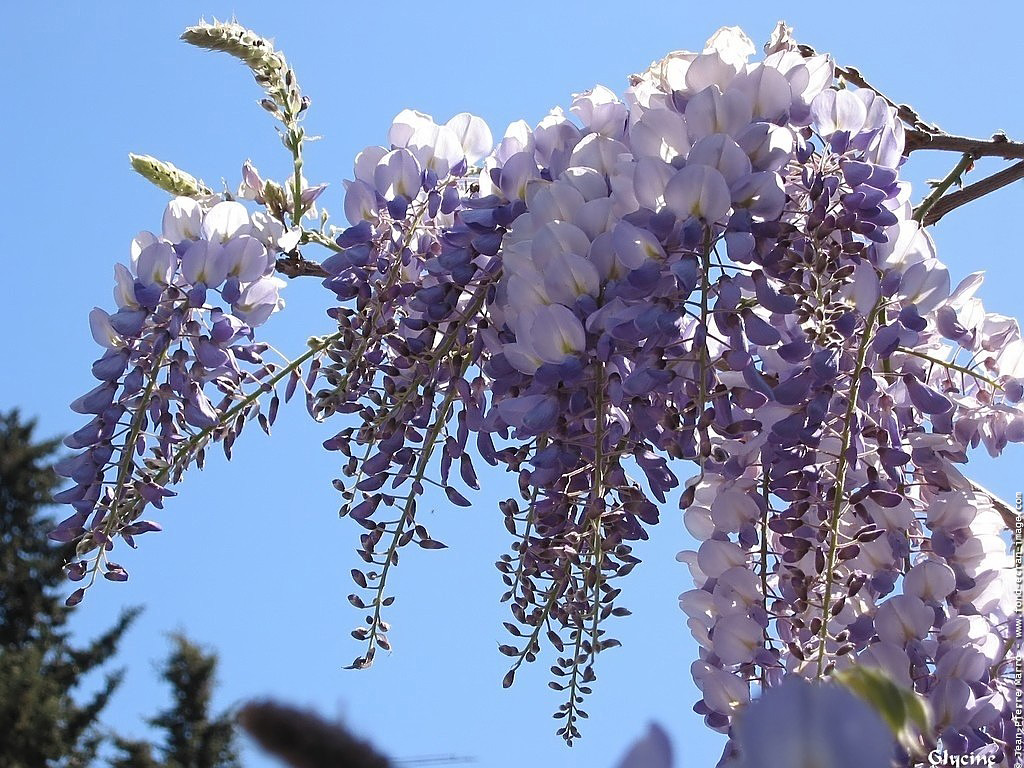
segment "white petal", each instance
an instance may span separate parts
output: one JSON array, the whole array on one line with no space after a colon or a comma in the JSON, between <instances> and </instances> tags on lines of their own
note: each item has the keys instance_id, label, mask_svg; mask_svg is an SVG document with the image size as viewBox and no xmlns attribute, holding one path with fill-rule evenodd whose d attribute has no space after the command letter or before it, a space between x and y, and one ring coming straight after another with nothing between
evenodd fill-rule
<instances>
[{"instance_id":1,"label":"white petal","mask_svg":"<svg viewBox=\"0 0 1024 768\"><path fill-rule=\"evenodd\" d=\"M687 530L693 537L699 541L704 541L709 539L715 534L715 525L711 517L710 510L704 507L694 505L689 507L683 514L683 522Z\"/></svg>"},{"instance_id":2,"label":"white petal","mask_svg":"<svg viewBox=\"0 0 1024 768\"><path fill-rule=\"evenodd\" d=\"M236 236L250 233L251 229L248 212L242 204L234 201L224 201L217 204L206 214L202 224L202 234L205 239L216 242L223 243Z\"/></svg>"},{"instance_id":3,"label":"white petal","mask_svg":"<svg viewBox=\"0 0 1024 768\"><path fill-rule=\"evenodd\" d=\"M701 544L697 553L697 562L703 572L710 578L716 578L730 568L736 566L746 564L746 553L735 543L713 539L709 539Z\"/></svg>"},{"instance_id":4,"label":"white petal","mask_svg":"<svg viewBox=\"0 0 1024 768\"><path fill-rule=\"evenodd\" d=\"M616 255L621 263L629 269L636 269L649 260L663 261L666 257L665 252L660 243L649 231L639 228L624 221L619 221L612 232L612 239Z\"/></svg>"},{"instance_id":5,"label":"white petal","mask_svg":"<svg viewBox=\"0 0 1024 768\"><path fill-rule=\"evenodd\" d=\"M639 204L648 209L656 211L666 203L664 197L666 186L677 170L667 163L654 157L645 156L639 158L636 163L633 178L634 193Z\"/></svg>"},{"instance_id":6,"label":"white petal","mask_svg":"<svg viewBox=\"0 0 1024 768\"><path fill-rule=\"evenodd\" d=\"M941 602L955 589L956 584L955 575L952 569L944 563L929 559L918 563L909 570L904 578L904 592L926 601Z\"/></svg>"},{"instance_id":7,"label":"white petal","mask_svg":"<svg viewBox=\"0 0 1024 768\"><path fill-rule=\"evenodd\" d=\"M431 116L412 109L403 109L393 120L388 135L388 141L394 147L406 147L416 134L422 136L424 132L429 133L436 125Z\"/></svg>"},{"instance_id":8,"label":"white petal","mask_svg":"<svg viewBox=\"0 0 1024 768\"><path fill-rule=\"evenodd\" d=\"M657 157L667 162L671 162L677 156L685 157L688 153L690 144L685 122L682 115L667 109L652 109L645 112L642 116L630 129L630 144L636 156L648 156Z\"/></svg>"},{"instance_id":9,"label":"white petal","mask_svg":"<svg viewBox=\"0 0 1024 768\"><path fill-rule=\"evenodd\" d=\"M742 65L723 56L718 51L712 50L696 57L690 64L686 72L685 79L687 89L692 92L699 92L710 86L715 86L724 91L733 80Z\"/></svg>"},{"instance_id":10,"label":"white petal","mask_svg":"<svg viewBox=\"0 0 1024 768\"><path fill-rule=\"evenodd\" d=\"M585 167L594 169L605 176L609 176L614 168L618 159L623 155L630 156L629 149L621 142L603 135L594 133L586 136L575 146L570 157L570 167Z\"/></svg>"},{"instance_id":11,"label":"white petal","mask_svg":"<svg viewBox=\"0 0 1024 768\"><path fill-rule=\"evenodd\" d=\"M200 235L203 218L201 205L196 201L186 197L176 197L168 203L163 216L162 234L165 239L173 243L177 243L186 240L197 239Z\"/></svg>"},{"instance_id":12,"label":"white petal","mask_svg":"<svg viewBox=\"0 0 1024 768\"><path fill-rule=\"evenodd\" d=\"M460 143L468 163L475 164L491 153L493 146L493 136L485 121L479 117L464 112L455 115L445 125L453 130Z\"/></svg>"},{"instance_id":13,"label":"white petal","mask_svg":"<svg viewBox=\"0 0 1024 768\"><path fill-rule=\"evenodd\" d=\"M862 100L848 90L837 90L827 89L817 95L811 105L811 113L815 128L823 136L827 137L839 131L855 134L860 131L864 124L867 114L866 108Z\"/></svg>"},{"instance_id":14,"label":"white petal","mask_svg":"<svg viewBox=\"0 0 1024 768\"><path fill-rule=\"evenodd\" d=\"M718 52L722 58L738 67L744 65L750 56L756 54L756 47L750 38L738 26L722 26L706 41L705 50L709 49Z\"/></svg>"},{"instance_id":15,"label":"white petal","mask_svg":"<svg viewBox=\"0 0 1024 768\"><path fill-rule=\"evenodd\" d=\"M125 342L116 332L111 325L108 313L100 308L96 307L90 312L89 317L90 330L95 341L100 345L108 349L113 349L125 346Z\"/></svg>"},{"instance_id":16,"label":"white petal","mask_svg":"<svg viewBox=\"0 0 1024 768\"><path fill-rule=\"evenodd\" d=\"M713 168L701 165L688 165L676 173L665 187L665 205L682 219L692 216L700 217L711 224L725 217L731 207L731 198L728 186L720 173Z\"/></svg>"},{"instance_id":17,"label":"white petal","mask_svg":"<svg viewBox=\"0 0 1024 768\"><path fill-rule=\"evenodd\" d=\"M568 308L559 304L553 304L538 309L531 326L530 340L539 357L546 362L555 363L562 363L567 356L583 350L585 343L585 332L581 323Z\"/></svg>"},{"instance_id":18,"label":"white petal","mask_svg":"<svg viewBox=\"0 0 1024 768\"><path fill-rule=\"evenodd\" d=\"M702 165L714 168L720 172L728 185L751 173L751 164L747 155L733 139L726 134L716 133L702 138L695 143L687 156L687 164Z\"/></svg>"},{"instance_id":19,"label":"white petal","mask_svg":"<svg viewBox=\"0 0 1024 768\"><path fill-rule=\"evenodd\" d=\"M115 275L115 283L114 296L117 307L122 308L137 309L139 306L135 296L134 285L134 278L130 271L122 264L116 263L114 267Z\"/></svg>"},{"instance_id":20,"label":"white petal","mask_svg":"<svg viewBox=\"0 0 1024 768\"><path fill-rule=\"evenodd\" d=\"M752 661L755 650L761 643L763 639L763 629L758 623L744 615L735 614L723 617L716 622L712 636L715 652L725 665L743 664Z\"/></svg>"},{"instance_id":21,"label":"white petal","mask_svg":"<svg viewBox=\"0 0 1024 768\"><path fill-rule=\"evenodd\" d=\"M355 179L363 182L369 185L373 185L374 181L374 170L376 166L389 150L381 146L372 146L366 148L357 155L354 162L354 173Z\"/></svg>"},{"instance_id":22,"label":"white petal","mask_svg":"<svg viewBox=\"0 0 1024 768\"><path fill-rule=\"evenodd\" d=\"M709 86L695 95L688 101L684 112L689 139L693 141L714 133L725 133L735 137L752 121L753 107L750 96L738 90L729 90L723 94L716 86Z\"/></svg>"},{"instance_id":23,"label":"white petal","mask_svg":"<svg viewBox=\"0 0 1024 768\"><path fill-rule=\"evenodd\" d=\"M868 262L863 261L855 267L855 271L852 292L854 303L858 311L865 316L870 313L880 295L880 286L879 279L875 270Z\"/></svg>"}]
</instances>

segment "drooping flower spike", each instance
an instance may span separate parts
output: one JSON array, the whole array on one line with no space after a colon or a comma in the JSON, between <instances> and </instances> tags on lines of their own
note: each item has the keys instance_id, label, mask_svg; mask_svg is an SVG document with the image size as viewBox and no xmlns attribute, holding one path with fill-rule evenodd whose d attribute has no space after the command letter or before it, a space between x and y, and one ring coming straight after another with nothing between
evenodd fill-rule
<instances>
[{"instance_id":1,"label":"drooping flower spike","mask_svg":"<svg viewBox=\"0 0 1024 768\"><path fill-rule=\"evenodd\" d=\"M141 239L133 266L116 272L119 313L92 315L93 335L109 350L95 368L102 384L75 405L97 418L71 440L86 451L61 468L79 484L66 497L79 511L58 530L93 547L134 532L138 511L161 500L208 439L232 439L259 395L286 375L293 387L308 360L311 413L344 422L324 446L342 454L342 512L363 526L352 603L368 617L352 634L365 646L351 666L368 667L387 639L387 578L405 544L442 548L417 518L417 502L428 484L440 485L453 505L469 506L480 460L515 473L517 495L499 504L514 546L498 561L512 615L505 685L548 644L555 650L552 686L567 697L556 713L566 742L576 739L599 652L616 645L606 621L627 614L618 580L637 565L631 542L649 537L671 495L697 547L680 553L694 580L679 602L701 651L692 668L706 724L733 737L722 760L749 760L735 718L757 694L798 691L792 677L822 679L853 665L876 667L932 705L935 739L958 754L989 755L1010 741L1012 602L1000 504L962 473L968 450L983 444L992 456L1024 438L1024 344L1015 320L983 311L974 274L954 288L899 174L907 152L901 115L874 91L836 84L833 60L797 47L783 25L757 61L751 41L735 27L719 30L699 53L676 51L632 78L622 98L602 85L575 96L567 112L557 107L535 127L514 122L497 142L481 119L463 112L443 123L409 109L396 116L384 144L361 151L344 189L348 227L329 236L297 226L323 188L305 185L295 145L296 175L286 186L266 182L247 164L242 191L271 214L250 214L237 202L173 201L161 236ZM335 252L308 273L322 276L338 330L280 371L262 362L249 334L279 306L271 256L316 241ZM134 465L138 440L157 445L149 464ZM294 136L296 111L275 105ZM225 392L219 404L203 394L213 385Z\"/></svg>"}]
</instances>

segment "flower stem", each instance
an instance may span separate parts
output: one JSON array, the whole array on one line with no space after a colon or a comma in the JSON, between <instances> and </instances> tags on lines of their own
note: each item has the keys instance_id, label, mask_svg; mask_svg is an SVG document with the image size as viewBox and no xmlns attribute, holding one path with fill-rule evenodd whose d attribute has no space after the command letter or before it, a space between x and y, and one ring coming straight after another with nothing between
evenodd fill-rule
<instances>
[{"instance_id":1,"label":"flower stem","mask_svg":"<svg viewBox=\"0 0 1024 768\"><path fill-rule=\"evenodd\" d=\"M953 184L959 182L963 174L970 169L975 159L974 153L965 153L955 167L936 185L932 191L913 212L913 219L920 224L924 221L925 216Z\"/></svg>"},{"instance_id":2,"label":"flower stem","mask_svg":"<svg viewBox=\"0 0 1024 768\"><path fill-rule=\"evenodd\" d=\"M118 511L119 503L125 494L125 489L132 472L132 460L135 450L135 445L141 431L147 410L166 354L165 349L158 357L153 369L152 374L140 399L140 406L133 416L121 450L114 496L108 507L109 515L103 520L102 535L109 539L122 521ZM101 563L105 558L105 547L93 537L93 541L97 544L97 554L90 569L90 585L94 582Z\"/></svg>"},{"instance_id":3,"label":"flower stem","mask_svg":"<svg viewBox=\"0 0 1024 768\"><path fill-rule=\"evenodd\" d=\"M188 440L176 451L168 464L155 477L156 483L162 483L167 479L172 469L190 456L200 444L210 437L215 430L227 424L262 395L286 377L301 368L304 363L325 349L341 337L340 332L317 339L315 343L311 340L307 351L284 367L259 386L256 391L247 396L225 412L216 425L202 429Z\"/></svg>"},{"instance_id":4,"label":"flower stem","mask_svg":"<svg viewBox=\"0 0 1024 768\"><path fill-rule=\"evenodd\" d=\"M861 374L864 369L874 327L884 307L883 298L879 296L867 318L858 350L856 363L851 375L850 393L842 434L833 494L834 498L829 523L829 527L831 535L824 573L824 592L822 606L822 623L819 632L819 648L816 677L821 678L824 672L828 627L832 602L832 590L833 572L837 561L839 539L838 530L844 499L845 478L848 466L848 454L853 438L853 422L857 407Z\"/></svg>"},{"instance_id":5,"label":"flower stem","mask_svg":"<svg viewBox=\"0 0 1024 768\"><path fill-rule=\"evenodd\" d=\"M599 641L598 628L601 610L600 591L602 580L602 565L603 555L602 524L604 496L604 462L605 458L603 450L604 432L604 364L598 360L596 373L595 414L595 453L593 485L591 491L591 500L594 512L591 521L593 538L591 547L594 560L593 612L591 632L592 656L599 651Z\"/></svg>"},{"instance_id":6,"label":"flower stem","mask_svg":"<svg viewBox=\"0 0 1024 768\"><path fill-rule=\"evenodd\" d=\"M302 169L303 165L302 146L304 133L298 124L298 116L287 114L286 118L293 159L293 177L292 181L294 202L292 217L293 226L299 227L303 211L301 198L302 186Z\"/></svg>"},{"instance_id":7,"label":"flower stem","mask_svg":"<svg viewBox=\"0 0 1024 768\"><path fill-rule=\"evenodd\" d=\"M711 233L709 228L705 234L702 250L700 255L701 261L700 328L703 334L699 352L699 368L697 400L697 411L695 417L695 428L698 438L698 460L701 478L704 476L705 457L700 452L700 423L703 416L707 400L707 369L709 364L707 342L709 334L708 324L710 283Z\"/></svg>"},{"instance_id":8,"label":"flower stem","mask_svg":"<svg viewBox=\"0 0 1024 768\"><path fill-rule=\"evenodd\" d=\"M372 659L375 648L378 644L377 634L382 622L381 616L387 577L393 562L393 557L407 528L414 521L417 494L413 492L408 496L385 555L380 576L374 588L376 593L373 605L373 613L370 621L367 651L363 658L368 661ZM447 423L449 414L457 393L457 388L451 384L441 405L437 408L434 422L425 437L413 479L414 485L422 481L441 431ZM468 355L464 360L460 371L453 381L463 375L468 365Z\"/></svg>"},{"instance_id":9,"label":"flower stem","mask_svg":"<svg viewBox=\"0 0 1024 768\"><path fill-rule=\"evenodd\" d=\"M948 369L972 376L975 379L990 385L997 389L1004 389L996 381L984 376L969 368L947 361L910 349L899 347L897 352L917 357Z\"/></svg>"},{"instance_id":10,"label":"flower stem","mask_svg":"<svg viewBox=\"0 0 1024 768\"><path fill-rule=\"evenodd\" d=\"M761 570L760 574L762 605L766 616L770 615L768 609L768 523L770 504L769 475L766 466L762 460L762 496L765 506L762 516L761 525L760 560ZM767 669L762 665L761 670L761 681L762 691L767 689ZM770 643L770 635L766 625L763 633L764 641L763 647L767 650Z\"/></svg>"}]
</instances>

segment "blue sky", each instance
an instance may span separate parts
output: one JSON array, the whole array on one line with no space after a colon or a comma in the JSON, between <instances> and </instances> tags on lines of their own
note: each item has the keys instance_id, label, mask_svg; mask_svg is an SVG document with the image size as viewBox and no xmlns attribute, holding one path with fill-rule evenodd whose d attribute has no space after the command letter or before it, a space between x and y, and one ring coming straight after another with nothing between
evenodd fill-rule
<instances>
[{"instance_id":1,"label":"blue sky","mask_svg":"<svg viewBox=\"0 0 1024 768\"><path fill-rule=\"evenodd\" d=\"M305 125L325 139L307 148L307 178L333 184L321 201L341 219L341 188L356 151L384 141L392 116L410 106L443 120L462 110L483 116L497 135L518 117L535 124L553 105L568 105L571 94L601 83L621 92L626 77L673 49L698 49L720 25L738 24L760 45L780 16L795 26L797 38L860 68L872 82L950 132L983 136L999 129L1024 138L1024 106L1011 83L1024 13L1003 2L999 23L974 26L955 5L867 2L844 4L526 2L484 8L483 4L186 2L155 4L37 3L8 8L0 39L9 74L0 168L0 223L9 236L1 248L8 272L0 313L0 409L15 406L40 419L40 436L68 433L82 424L66 405L92 385L88 366L98 354L85 319L93 305L111 307L112 263L127 260L130 240L140 229L158 229L166 196L129 170L128 152L150 153L192 171L213 185L236 187L242 162L250 157L266 177L283 178L289 165L247 70L226 57L203 52L177 41L181 30L201 16L236 17L285 50L313 104ZM165 531L142 538L140 550L118 557L132 574L128 584L98 584L77 612L74 626L84 638L105 629L123 606L145 604L146 611L122 645L128 677L107 711L106 722L125 735L145 735L143 718L168 702L154 670L169 648L165 633L181 630L220 654L219 707L266 695L340 717L398 759L439 754L473 757L483 768L509 768L523 764L607 767L652 718L671 731L684 766L713 766L722 742L690 709L697 695L687 671L697 651L675 602L689 576L673 555L690 544L673 504L650 541L636 550L645 562L626 580L623 599L635 613L613 629L624 646L602 655L582 741L568 751L554 734L559 695L549 690L543 659L503 691L501 582L493 563L509 544L495 502L515 492L504 476L487 474L471 509L453 509L441 496L422 506L425 523L449 550L407 552L393 582L398 599L391 612L393 652L362 673L342 669L360 650L348 634L361 617L345 600L359 527L336 516L338 459L319 446L335 430L311 423L300 406L284 410L271 440L253 431L237 446L232 464L216 458L187 481L159 518ZM989 310L1018 316L1024 269L1017 225L1024 202L1023 183L943 219L933 232L954 280L981 268L989 273L983 292ZM307 336L330 331L328 294L312 279L287 286L287 310L269 322L264 336L286 353L299 354ZM978 461L975 476L1006 499L1024 488L1019 445L1000 462ZM956 157L914 158L908 174L917 181L944 174ZM274 765L246 746L246 766Z\"/></svg>"}]
</instances>

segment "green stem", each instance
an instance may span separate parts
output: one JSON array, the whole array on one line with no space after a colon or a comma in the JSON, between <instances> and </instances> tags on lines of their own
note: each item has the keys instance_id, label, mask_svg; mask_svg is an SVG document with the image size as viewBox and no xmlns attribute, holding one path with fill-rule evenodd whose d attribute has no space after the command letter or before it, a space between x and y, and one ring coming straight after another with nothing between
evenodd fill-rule
<instances>
[{"instance_id":1,"label":"green stem","mask_svg":"<svg viewBox=\"0 0 1024 768\"><path fill-rule=\"evenodd\" d=\"M879 296L867 318L858 350L856 364L851 374L852 378L848 406L846 412L842 435L834 488L834 500L829 522L831 536L824 577L824 592L822 606L822 623L819 632L819 648L816 677L821 678L824 672L826 643L828 636L829 615L832 602L832 576L837 560L839 538L838 529L844 498L845 481L848 464L848 453L853 435L852 425L857 407L861 374L864 368L874 326L883 310L883 298Z\"/></svg>"},{"instance_id":2,"label":"green stem","mask_svg":"<svg viewBox=\"0 0 1024 768\"><path fill-rule=\"evenodd\" d=\"M133 416L130 427L123 446L116 484L118 490L122 489L130 477L132 464L132 457L135 451L135 445L158 378L161 367L166 356L166 350L161 353L141 398L140 406Z\"/></svg>"},{"instance_id":3,"label":"green stem","mask_svg":"<svg viewBox=\"0 0 1024 768\"><path fill-rule=\"evenodd\" d=\"M302 236L300 240L300 244L307 243L314 243L327 248L335 252L339 252L343 250L335 241L321 232L316 230L309 230L303 229Z\"/></svg>"},{"instance_id":4,"label":"green stem","mask_svg":"<svg viewBox=\"0 0 1024 768\"><path fill-rule=\"evenodd\" d=\"M375 340L374 333L379 305L373 305L359 347L348 366L348 371L335 389L336 392L347 387L353 373L358 365L364 358L370 346ZM395 283L402 268L401 253L410 243L414 233L427 207L427 203L423 202L416 214L397 252L384 286L378 293L386 294Z\"/></svg>"},{"instance_id":5,"label":"green stem","mask_svg":"<svg viewBox=\"0 0 1024 768\"><path fill-rule=\"evenodd\" d=\"M528 545L530 536L532 532L535 519L535 506L539 490L538 486L534 486L531 491L527 512L526 523L523 535L520 540L521 544L520 548L516 573L513 580L513 590L520 583L525 567L525 559L524 554ZM538 436L537 445L538 451L547 445L546 435Z\"/></svg>"},{"instance_id":6,"label":"green stem","mask_svg":"<svg viewBox=\"0 0 1024 768\"><path fill-rule=\"evenodd\" d=\"M524 662L528 653L535 645L539 647L539 635L549 618L552 610L558 598L568 586L568 575L557 584L552 580L546 603L541 614L537 619L534 628L523 649L510 671L514 672L519 669ZM578 628L581 633L583 630Z\"/></svg>"},{"instance_id":7,"label":"green stem","mask_svg":"<svg viewBox=\"0 0 1024 768\"><path fill-rule=\"evenodd\" d=\"M997 389L1004 389L997 382L984 376L969 368L947 361L910 349L899 347L897 352L914 356L945 368L951 370L966 374L971 376L977 380L990 385Z\"/></svg>"},{"instance_id":8,"label":"green stem","mask_svg":"<svg viewBox=\"0 0 1024 768\"><path fill-rule=\"evenodd\" d=\"M564 737L567 743L571 745L572 739L572 730L575 726L577 703L577 690L579 686L580 665L579 660L584 632L582 624L576 630L576 636L573 653L573 666L570 679L569 692L569 707L566 712L566 730ZM592 649L592 653L597 652Z\"/></svg>"},{"instance_id":9,"label":"green stem","mask_svg":"<svg viewBox=\"0 0 1024 768\"><path fill-rule=\"evenodd\" d=\"M424 376L413 380L395 399L387 413L380 416L375 423L375 426L379 426L401 410L410 398L430 375L429 371ZM443 361L449 354L457 341L457 334L450 332L425 362L429 365ZM478 289L473 301L467 308L465 314L473 318L482 306L491 283L482 284ZM468 369L468 365L462 365L461 369L463 373Z\"/></svg>"},{"instance_id":10,"label":"green stem","mask_svg":"<svg viewBox=\"0 0 1024 768\"><path fill-rule=\"evenodd\" d=\"M124 490L131 475L132 461L135 451L135 445L141 430L143 421L153 393L166 352L166 350L160 354L149 381L141 397L140 406L133 416L122 447L116 483L114 500L109 507L109 514L103 522L102 533L108 539L121 522L121 517L117 514L118 506L124 495ZM90 570L90 586L95 580L96 574L105 556L105 547L99 544L97 554Z\"/></svg>"},{"instance_id":11,"label":"green stem","mask_svg":"<svg viewBox=\"0 0 1024 768\"><path fill-rule=\"evenodd\" d=\"M218 428L228 424L240 413L266 392L268 387L273 388L284 378L300 368L307 361L339 339L342 334L336 333L318 339L315 343L311 341L309 350L282 368L275 374L261 384L258 389L238 402L223 415L216 425L202 429L185 442L174 454L166 467L155 476L155 482L162 483L167 479L172 468L178 465L184 457L188 456Z\"/></svg>"},{"instance_id":12,"label":"green stem","mask_svg":"<svg viewBox=\"0 0 1024 768\"><path fill-rule=\"evenodd\" d=\"M301 199L302 185L302 169L303 165L302 150L303 133L295 116L288 115L288 128L292 144L293 166L293 177L292 182L293 186L294 206L292 217L293 225L299 228L303 211Z\"/></svg>"},{"instance_id":13,"label":"green stem","mask_svg":"<svg viewBox=\"0 0 1024 768\"><path fill-rule=\"evenodd\" d=\"M266 381L254 392L226 411L216 425L202 429L181 445L170 458L166 466L154 475L153 482L160 485L167 481L173 468L182 464L217 428L230 423L238 414L264 393L266 385L272 387L338 338L339 334L322 338L317 344L311 344L309 350ZM123 497L123 490L130 477L131 459L134 454L134 446L158 377L160 366L159 362L143 394L140 406L133 418L126 438L118 471L115 502L110 507L111 514L103 524L103 534L109 537L122 521L122 517L117 514L117 499ZM105 550L101 547L91 570L94 578Z\"/></svg>"},{"instance_id":14,"label":"green stem","mask_svg":"<svg viewBox=\"0 0 1024 768\"><path fill-rule=\"evenodd\" d=\"M595 415L595 449L594 476L591 497L595 512L591 522L593 533L592 550L595 568L592 625L591 629L592 655L596 655L599 650L598 626L600 618L600 589L602 582L603 541L601 534L603 511L604 489L603 485L604 479L603 467L604 459L603 445L604 437L604 363L598 360L596 374Z\"/></svg>"},{"instance_id":15,"label":"green stem","mask_svg":"<svg viewBox=\"0 0 1024 768\"><path fill-rule=\"evenodd\" d=\"M384 559L380 576L375 587L374 611L369 626L370 631L367 649L364 659L370 659L377 644L377 629L381 623L381 614L387 577L392 565L392 559L407 525L413 521L416 495L413 491L409 496L403 508L402 514L397 523ZM455 386L451 384L443 402L436 412L437 416L430 430L425 437L413 479L414 483L422 481L439 436L446 423L457 392ZM459 376L463 375L468 365L468 357L462 367Z\"/></svg>"},{"instance_id":16,"label":"green stem","mask_svg":"<svg viewBox=\"0 0 1024 768\"><path fill-rule=\"evenodd\" d=\"M913 219L921 225L927 213L939 200L951 186L959 181L961 177L973 164L975 157L973 153L965 153L955 167L936 185L932 191L913 212Z\"/></svg>"},{"instance_id":17,"label":"green stem","mask_svg":"<svg viewBox=\"0 0 1024 768\"><path fill-rule=\"evenodd\" d=\"M762 605L766 616L770 615L768 611L768 538L769 496L769 476L766 467L762 461L762 495L765 506L761 522L760 562L761 568L760 578L761 586ZM762 691L767 688L767 670L762 665L761 676ZM764 627L764 646L767 650L770 639L768 628Z\"/></svg>"},{"instance_id":18,"label":"green stem","mask_svg":"<svg viewBox=\"0 0 1024 768\"><path fill-rule=\"evenodd\" d=\"M709 280L711 249L711 234L709 229L705 234L701 257L701 286L700 309L700 326L703 330L704 338L699 351L698 401L695 425L699 437L700 422L705 409L707 396L706 389L707 368L708 364L707 339L710 332L708 326L710 281ZM698 456L702 479L704 474L705 456Z\"/></svg>"},{"instance_id":19,"label":"green stem","mask_svg":"<svg viewBox=\"0 0 1024 768\"><path fill-rule=\"evenodd\" d=\"M291 213L293 226L301 228L301 219L303 212L303 207L301 199L302 185L302 169L303 165L302 150L304 132L300 125L301 99L298 94L285 92L283 100L283 107L281 119L286 131L286 146L291 151L293 162L292 187L293 205Z\"/></svg>"}]
</instances>

